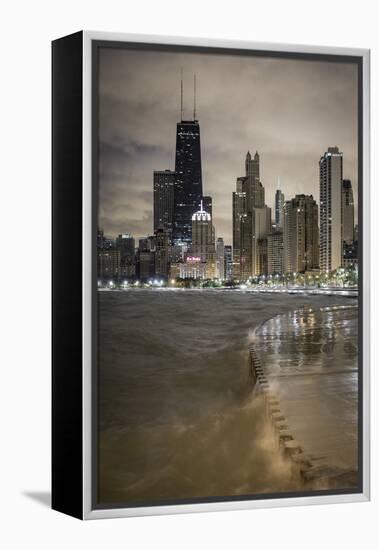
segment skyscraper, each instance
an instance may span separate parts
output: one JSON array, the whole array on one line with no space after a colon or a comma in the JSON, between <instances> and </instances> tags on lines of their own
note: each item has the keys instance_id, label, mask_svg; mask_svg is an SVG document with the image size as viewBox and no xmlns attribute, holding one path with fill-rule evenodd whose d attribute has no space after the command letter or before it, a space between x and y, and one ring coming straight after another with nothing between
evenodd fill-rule
<instances>
[{"instance_id":1,"label":"skyscraper","mask_svg":"<svg viewBox=\"0 0 379 550\"><path fill-rule=\"evenodd\" d=\"M248 150L245 160L245 178L240 178L243 192L246 192L247 202L247 212L252 212L253 208L258 207L258 208L264 206L265 202L265 191L260 179L260 158L258 152L255 153L254 158L252 158L250 153Z\"/></svg>"},{"instance_id":2,"label":"skyscraper","mask_svg":"<svg viewBox=\"0 0 379 550\"><path fill-rule=\"evenodd\" d=\"M344 245L343 260L343 267L346 268L350 268L358 265L358 243L357 241L353 241L353 242L349 244L345 243Z\"/></svg>"},{"instance_id":3,"label":"skyscraper","mask_svg":"<svg viewBox=\"0 0 379 550\"><path fill-rule=\"evenodd\" d=\"M266 251L263 253L267 255L267 244L263 242L271 231L271 209L265 205L261 207L253 209L252 218L252 238L251 251L252 249L251 258L251 275L255 276L258 275L262 275L267 273L267 261L266 264L262 261L262 250Z\"/></svg>"},{"instance_id":4,"label":"skyscraper","mask_svg":"<svg viewBox=\"0 0 379 550\"><path fill-rule=\"evenodd\" d=\"M319 240L318 217L318 207L312 195L305 195L301 194L290 200L285 202L284 211L284 272L304 272L310 269L317 269L319 266Z\"/></svg>"},{"instance_id":5,"label":"skyscraper","mask_svg":"<svg viewBox=\"0 0 379 550\"><path fill-rule=\"evenodd\" d=\"M98 229L97 234L97 248L100 249L108 250L114 248L115 248L115 240L104 235L104 231L102 229Z\"/></svg>"},{"instance_id":6,"label":"skyscraper","mask_svg":"<svg viewBox=\"0 0 379 550\"><path fill-rule=\"evenodd\" d=\"M232 280L233 276L233 261L232 246L230 245L225 245L224 248L224 261L225 273L224 278L228 281Z\"/></svg>"},{"instance_id":7,"label":"skyscraper","mask_svg":"<svg viewBox=\"0 0 379 550\"><path fill-rule=\"evenodd\" d=\"M266 275L268 272L268 257L267 238L262 238L257 240L256 261L256 274L261 275Z\"/></svg>"},{"instance_id":8,"label":"skyscraper","mask_svg":"<svg viewBox=\"0 0 379 550\"><path fill-rule=\"evenodd\" d=\"M161 227L155 231L155 275L159 277L167 278L169 271L170 245L170 231Z\"/></svg>"},{"instance_id":9,"label":"skyscraper","mask_svg":"<svg viewBox=\"0 0 379 550\"><path fill-rule=\"evenodd\" d=\"M155 236L150 236L146 237L141 237L139 240L138 248L140 252L143 251L155 251Z\"/></svg>"},{"instance_id":10,"label":"skyscraper","mask_svg":"<svg viewBox=\"0 0 379 550\"><path fill-rule=\"evenodd\" d=\"M271 209L265 205L265 191L260 179L260 158L258 152L252 157L248 150L245 160L245 176L236 178L236 190L233 194L233 277L238 280L246 280L250 277L259 273L263 264L259 261L258 240L266 238L271 229ZM265 244L261 243L262 251Z\"/></svg>"},{"instance_id":11,"label":"skyscraper","mask_svg":"<svg viewBox=\"0 0 379 550\"><path fill-rule=\"evenodd\" d=\"M154 232L159 228L167 229L171 232L173 228L174 212L174 192L176 177L176 173L170 170L166 170L162 171L154 171L153 181L154 203Z\"/></svg>"},{"instance_id":12,"label":"skyscraper","mask_svg":"<svg viewBox=\"0 0 379 550\"><path fill-rule=\"evenodd\" d=\"M344 179L342 183L342 238L345 243L350 244L354 241L354 202L352 186L350 180L346 180Z\"/></svg>"},{"instance_id":13,"label":"skyscraper","mask_svg":"<svg viewBox=\"0 0 379 550\"><path fill-rule=\"evenodd\" d=\"M209 213L212 219L213 219L212 199L212 197L210 196L203 196L203 207L205 211Z\"/></svg>"},{"instance_id":14,"label":"skyscraper","mask_svg":"<svg viewBox=\"0 0 379 550\"><path fill-rule=\"evenodd\" d=\"M220 279L224 279L225 277L225 249L224 242L223 238L219 237L217 240L216 245L216 272L215 274L216 278Z\"/></svg>"},{"instance_id":15,"label":"skyscraper","mask_svg":"<svg viewBox=\"0 0 379 550\"><path fill-rule=\"evenodd\" d=\"M175 242L185 242L190 243L192 239L192 216L196 211L203 196L202 183L201 151L200 142L200 128L198 120L195 119L196 113L194 109L194 119L189 121L183 120L177 124L176 141L176 154L175 165L176 179L174 199L174 219L173 238Z\"/></svg>"},{"instance_id":16,"label":"skyscraper","mask_svg":"<svg viewBox=\"0 0 379 550\"><path fill-rule=\"evenodd\" d=\"M100 281L113 279L118 281L120 274L120 251L116 248L110 248L108 249L104 248L97 250L97 271L98 277Z\"/></svg>"},{"instance_id":17,"label":"skyscraper","mask_svg":"<svg viewBox=\"0 0 379 550\"><path fill-rule=\"evenodd\" d=\"M338 147L329 147L327 152L321 157L319 162L320 178L320 267L321 271L326 272L336 269L342 265L342 257L343 253L342 242L342 199L343 156Z\"/></svg>"},{"instance_id":18,"label":"skyscraper","mask_svg":"<svg viewBox=\"0 0 379 550\"><path fill-rule=\"evenodd\" d=\"M200 203L200 209L192 215L192 237L191 256L200 258L201 262L206 264L206 278L214 278L215 272L215 249L214 236L211 217L203 208L202 200Z\"/></svg>"},{"instance_id":19,"label":"skyscraper","mask_svg":"<svg viewBox=\"0 0 379 550\"><path fill-rule=\"evenodd\" d=\"M284 270L283 267L283 232L280 230L276 230L267 235L267 270L269 274L282 274Z\"/></svg>"},{"instance_id":20,"label":"skyscraper","mask_svg":"<svg viewBox=\"0 0 379 550\"><path fill-rule=\"evenodd\" d=\"M232 193L232 205L233 227L233 278L239 281L240 277L240 266L241 244L241 217L246 214L246 194L240 190L242 188L238 184L238 179L237 182L237 191Z\"/></svg>"},{"instance_id":21,"label":"skyscraper","mask_svg":"<svg viewBox=\"0 0 379 550\"><path fill-rule=\"evenodd\" d=\"M134 277L136 273L135 268L135 240L131 235L127 234L120 234L116 240L116 247L120 254L120 275L127 278Z\"/></svg>"},{"instance_id":22,"label":"skyscraper","mask_svg":"<svg viewBox=\"0 0 379 550\"><path fill-rule=\"evenodd\" d=\"M104 246L104 232L102 229L98 228L97 233L97 247L98 249L102 249Z\"/></svg>"},{"instance_id":23,"label":"skyscraper","mask_svg":"<svg viewBox=\"0 0 379 550\"><path fill-rule=\"evenodd\" d=\"M238 279L242 281L246 281L252 274L252 232L253 216L251 212L244 212L240 217L240 248L238 252L239 256L239 274Z\"/></svg>"},{"instance_id":24,"label":"skyscraper","mask_svg":"<svg viewBox=\"0 0 379 550\"><path fill-rule=\"evenodd\" d=\"M146 281L155 276L155 252L147 250L138 250L136 257L136 266L137 278L142 281Z\"/></svg>"},{"instance_id":25,"label":"skyscraper","mask_svg":"<svg viewBox=\"0 0 379 550\"><path fill-rule=\"evenodd\" d=\"M275 224L278 226L282 228L283 226L283 210L284 202L285 198L284 195L280 189L277 189L275 195Z\"/></svg>"},{"instance_id":26,"label":"skyscraper","mask_svg":"<svg viewBox=\"0 0 379 550\"><path fill-rule=\"evenodd\" d=\"M260 174L259 155L257 151L256 152L253 159L251 155L249 150L248 150L245 160L245 175L252 178L256 181L260 181Z\"/></svg>"}]
</instances>

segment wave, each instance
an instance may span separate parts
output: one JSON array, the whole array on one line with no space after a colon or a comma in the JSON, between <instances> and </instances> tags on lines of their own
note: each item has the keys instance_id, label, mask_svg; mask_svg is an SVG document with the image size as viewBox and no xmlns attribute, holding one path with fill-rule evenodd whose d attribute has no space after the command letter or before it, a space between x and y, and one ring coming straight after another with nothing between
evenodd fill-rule
<instances>
[{"instance_id":1,"label":"wave","mask_svg":"<svg viewBox=\"0 0 379 550\"><path fill-rule=\"evenodd\" d=\"M278 313L283 313L310 303L320 307L328 304L330 297L285 296L203 291L169 293L140 290L122 293L101 293L99 300L98 366L99 370L99 468L100 498L102 502L120 502L287 491L298 489L298 481L277 451L262 399L253 393L249 367L249 348L253 328ZM343 305L345 299L335 296L335 304Z\"/></svg>"}]
</instances>

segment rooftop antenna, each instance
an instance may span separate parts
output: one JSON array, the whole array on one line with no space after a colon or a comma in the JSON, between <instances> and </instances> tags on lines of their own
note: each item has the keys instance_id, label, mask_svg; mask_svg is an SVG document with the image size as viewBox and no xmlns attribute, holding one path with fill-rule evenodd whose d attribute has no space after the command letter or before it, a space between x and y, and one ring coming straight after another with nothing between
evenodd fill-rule
<instances>
[{"instance_id":1,"label":"rooftop antenna","mask_svg":"<svg viewBox=\"0 0 379 550\"><path fill-rule=\"evenodd\" d=\"M278 176L277 181L277 187L280 191L280 176Z\"/></svg>"},{"instance_id":2,"label":"rooftop antenna","mask_svg":"<svg viewBox=\"0 0 379 550\"><path fill-rule=\"evenodd\" d=\"M181 121L183 121L183 70L181 67Z\"/></svg>"},{"instance_id":3,"label":"rooftop antenna","mask_svg":"<svg viewBox=\"0 0 379 550\"><path fill-rule=\"evenodd\" d=\"M196 73L194 73L194 107L193 116L194 122L196 119Z\"/></svg>"}]
</instances>

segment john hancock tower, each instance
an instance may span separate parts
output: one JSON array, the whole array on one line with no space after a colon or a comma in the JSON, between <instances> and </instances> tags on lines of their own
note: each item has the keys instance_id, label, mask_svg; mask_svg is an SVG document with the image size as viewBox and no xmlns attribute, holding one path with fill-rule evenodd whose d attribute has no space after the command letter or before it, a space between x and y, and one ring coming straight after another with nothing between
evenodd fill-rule
<instances>
[{"instance_id":1,"label":"john hancock tower","mask_svg":"<svg viewBox=\"0 0 379 550\"><path fill-rule=\"evenodd\" d=\"M181 121L177 123L176 140L176 152L175 165L176 181L174 199L174 211L173 240L175 244L185 243L190 244L192 239L192 216L199 208L199 204L203 197L202 184L201 152L200 143L200 128L198 120L196 118L196 77L194 77L194 99L193 120L183 120L183 79L181 82Z\"/></svg>"}]
</instances>

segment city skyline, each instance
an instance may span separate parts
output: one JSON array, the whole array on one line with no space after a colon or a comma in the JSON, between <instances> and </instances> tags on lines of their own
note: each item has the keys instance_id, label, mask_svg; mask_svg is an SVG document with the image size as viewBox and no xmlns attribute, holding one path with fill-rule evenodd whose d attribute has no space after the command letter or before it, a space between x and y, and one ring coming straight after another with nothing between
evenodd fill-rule
<instances>
[{"instance_id":1,"label":"city skyline","mask_svg":"<svg viewBox=\"0 0 379 550\"><path fill-rule=\"evenodd\" d=\"M201 179L201 160L193 155L193 144L199 141L199 126L196 121L190 123L191 129L183 131L183 122L177 125L180 145L176 150L176 158L182 159L183 168L178 165L176 171L154 171L153 183L154 201L154 234L139 239L137 248L133 235L121 233L117 239L109 239L99 227L97 235L99 287L115 280L127 286L130 281L153 284L174 283L184 279L240 283L251 282L261 277L270 279L309 273L314 284L315 273L338 274L344 280L345 268L356 267L358 259L357 246L358 225L354 225L354 198L350 180L343 179L343 155L337 146L329 148L320 159L320 225L319 220L319 207L313 195L298 194L287 200L279 189L275 195L275 220L272 215L272 209L265 204L265 190L260 180L260 158L257 151L253 156L248 152L245 159L245 175L236 178L236 191L232 193L233 246L226 246L222 237L218 237L216 245L212 213L212 197L201 195L199 209L193 199L194 190L198 195L197 189L192 187L192 178L185 185L182 179L196 170ZM177 195L175 189L177 184L181 193Z\"/></svg>"},{"instance_id":2,"label":"city skyline","mask_svg":"<svg viewBox=\"0 0 379 550\"><path fill-rule=\"evenodd\" d=\"M197 107L201 130L201 145L204 190L213 198L213 219L218 238L222 236L226 245L232 242L231 196L235 188L236 177L243 173L246 150L259 151L261 158L261 179L266 191L266 203L274 212L274 198L278 180L287 200L298 194L312 194L319 204L319 159L329 146L338 145L344 154L344 178L351 180L353 192L357 198L357 108L357 74L354 65L280 59L158 52L117 50L104 50L100 57L100 198L99 225L108 234L131 233L137 238L153 233L153 217L152 175L154 170L175 169L175 127L180 118L180 75L177 67L183 67L185 117L191 118L192 100L192 74L196 71L198 92ZM232 75L239 76L234 82L236 89L231 96ZM228 77L221 87L221 76L227 72ZM259 89L247 85L259 81ZM321 85L323 78L328 79L328 87Z\"/></svg>"}]
</instances>

